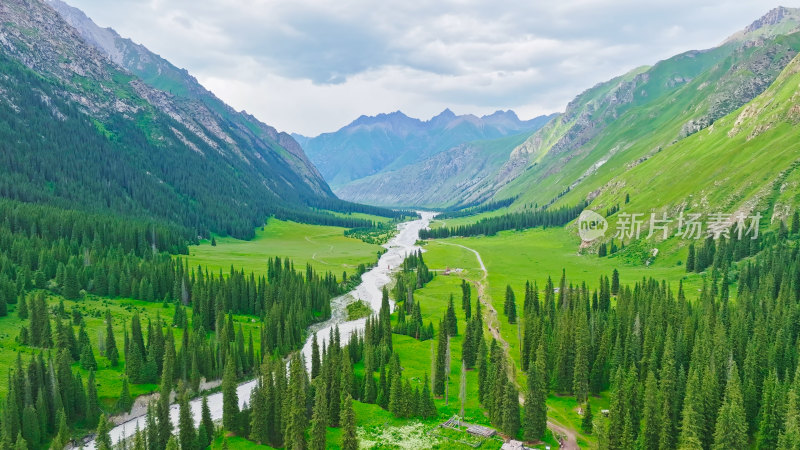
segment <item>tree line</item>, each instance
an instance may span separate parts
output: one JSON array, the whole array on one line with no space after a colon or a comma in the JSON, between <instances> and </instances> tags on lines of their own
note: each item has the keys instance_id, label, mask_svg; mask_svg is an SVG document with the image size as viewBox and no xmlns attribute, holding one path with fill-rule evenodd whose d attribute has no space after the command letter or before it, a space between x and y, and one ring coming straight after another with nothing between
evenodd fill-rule
<instances>
[{"instance_id":1,"label":"tree line","mask_svg":"<svg viewBox=\"0 0 800 450\"><path fill-rule=\"evenodd\" d=\"M566 206L555 209L549 209L525 210L481 219L476 223L451 227L444 227L424 230L420 231L420 239L431 239L446 238L452 236L471 236L482 235L491 236L500 231L509 230L522 230L541 226L545 227L562 226L577 218L586 206L585 201L575 206Z\"/></svg>"}]
</instances>

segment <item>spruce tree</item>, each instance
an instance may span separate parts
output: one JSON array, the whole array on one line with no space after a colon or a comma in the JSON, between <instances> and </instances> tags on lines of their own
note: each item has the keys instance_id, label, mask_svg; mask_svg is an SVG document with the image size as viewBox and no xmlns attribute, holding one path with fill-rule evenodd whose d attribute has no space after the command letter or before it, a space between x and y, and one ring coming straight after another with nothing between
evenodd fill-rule
<instances>
[{"instance_id":1,"label":"spruce tree","mask_svg":"<svg viewBox=\"0 0 800 450\"><path fill-rule=\"evenodd\" d=\"M129 389L128 377L123 377L123 383L121 393L117 401L116 407L120 411L124 413L128 413L133 405L133 401Z\"/></svg>"},{"instance_id":2,"label":"spruce tree","mask_svg":"<svg viewBox=\"0 0 800 450\"><path fill-rule=\"evenodd\" d=\"M786 416L782 432L780 435L777 448L781 450L800 450L800 406L796 389L792 388L789 392L787 401Z\"/></svg>"},{"instance_id":3,"label":"spruce tree","mask_svg":"<svg viewBox=\"0 0 800 450\"><path fill-rule=\"evenodd\" d=\"M348 392L342 404L340 423L342 430L342 450L357 450L359 447L358 437L356 431L356 418L352 403L352 398Z\"/></svg>"},{"instance_id":4,"label":"spruce tree","mask_svg":"<svg viewBox=\"0 0 800 450\"><path fill-rule=\"evenodd\" d=\"M85 410L85 418L87 427L94 428L96 425L100 415L100 408L96 385L95 378L95 374L94 370L90 370L87 382L87 392Z\"/></svg>"},{"instance_id":5,"label":"spruce tree","mask_svg":"<svg viewBox=\"0 0 800 450\"><path fill-rule=\"evenodd\" d=\"M776 371L773 370L771 374L765 379L762 389L762 397L759 426L756 440L758 448L776 448L778 444L778 440L782 426L781 419L781 406L778 390L780 388Z\"/></svg>"},{"instance_id":6,"label":"spruce tree","mask_svg":"<svg viewBox=\"0 0 800 450\"><path fill-rule=\"evenodd\" d=\"M312 342L311 347L312 351L311 360L311 379L315 379L319 375L320 371L320 359L319 348L317 338L317 333L315 332L312 337Z\"/></svg>"},{"instance_id":7,"label":"spruce tree","mask_svg":"<svg viewBox=\"0 0 800 450\"><path fill-rule=\"evenodd\" d=\"M178 425L179 431L179 440L181 450L194 450L197 443L197 437L194 426L194 421L189 403L188 393L184 388L179 395L179 421Z\"/></svg>"},{"instance_id":8,"label":"spruce tree","mask_svg":"<svg viewBox=\"0 0 800 450\"><path fill-rule=\"evenodd\" d=\"M205 436L206 440L205 441L198 439L201 448L206 448L210 443L214 434L214 423L212 419L207 397L205 394L202 398L201 413L201 420L199 426L200 431L199 438Z\"/></svg>"},{"instance_id":9,"label":"spruce tree","mask_svg":"<svg viewBox=\"0 0 800 450\"><path fill-rule=\"evenodd\" d=\"M448 375L445 370L446 366L447 348L448 335L446 326L444 321L440 321L439 328L439 332L437 336L437 349L435 361L434 395L439 396L443 396L445 392L445 387Z\"/></svg>"},{"instance_id":10,"label":"spruce tree","mask_svg":"<svg viewBox=\"0 0 800 450\"><path fill-rule=\"evenodd\" d=\"M591 408L591 403L587 400L581 423L581 430L583 433L588 435L593 433L593 416ZM656 446L652 448L657 448Z\"/></svg>"},{"instance_id":11,"label":"spruce tree","mask_svg":"<svg viewBox=\"0 0 800 450\"><path fill-rule=\"evenodd\" d=\"M112 444L111 439L109 434L110 428L109 424L104 413L99 418L98 426L96 431L95 444L96 449L101 450L112 450Z\"/></svg>"},{"instance_id":12,"label":"spruce tree","mask_svg":"<svg viewBox=\"0 0 800 450\"><path fill-rule=\"evenodd\" d=\"M641 448L658 448L662 424L660 405L658 401L658 384L652 371L649 371L646 379L643 405L644 409L642 414L641 429L639 436L641 443Z\"/></svg>"},{"instance_id":13,"label":"spruce tree","mask_svg":"<svg viewBox=\"0 0 800 450\"><path fill-rule=\"evenodd\" d=\"M286 421L286 430L284 434L285 444L286 448L299 450L306 448L305 431L307 427L308 419L306 413L306 407L305 368L299 356L296 354L292 358L290 365L290 375L286 403L288 410L283 413Z\"/></svg>"},{"instance_id":14,"label":"spruce tree","mask_svg":"<svg viewBox=\"0 0 800 450\"><path fill-rule=\"evenodd\" d=\"M515 439L520 430L520 414L519 395L514 383L509 381L510 382L505 383L505 394L502 406L502 428L505 434Z\"/></svg>"},{"instance_id":15,"label":"spruce tree","mask_svg":"<svg viewBox=\"0 0 800 450\"><path fill-rule=\"evenodd\" d=\"M464 312L465 316L465 320L469 321L471 317L471 289L470 284L466 282L466 280L462 279L462 308Z\"/></svg>"},{"instance_id":16,"label":"spruce tree","mask_svg":"<svg viewBox=\"0 0 800 450\"><path fill-rule=\"evenodd\" d=\"M445 327L447 332L449 336L457 336L458 332L457 320L455 312L453 298L451 293L449 300L448 306L446 311L445 320Z\"/></svg>"},{"instance_id":17,"label":"spruce tree","mask_svg":"<svg viewBox=\"0 0 800 450\"><path fill-rule=\"evenodd\" d=\"M548 394L548 383L546 369L546 359L544 343L541 341L536 353L536 357L535 361L529 368L529 372L527 378L527 390L525 398L524 417L524 435L526 439L532 441L541 439L546 431L547 413L547 407L546 402Z\"/></svg>"},{"instance_id":18,"label":"spruce tree","mask_svg":"<svg viewBox=\"0 0 800 450\"><path fill-rule=\"evenodd\" d=\"M266 387L264 387L261 380L258 385L253 388L251 392L250 405L251 410L250 415L250 440L260 444L269 442L269 407L265 393Z\"/></svg>"},{"instance_id":19,"label":"spruce tree","mask_svg":"<svg viewBox=\"0 0 800 450\"><path fill-rule=\"evenodd\" d=\"M113 329L113 320L110 312L107 308L105 315L106 326L105 347L105 354L111 366L116 367L119 359L119 355Z\"/></svg>"},{"instance_id":20,"label":"spruce tree","mask_svg":"<svg viewBox=\"0 0 800 450\"><path fill-rule=\"evenodd\" d=\"M516 309L515 296L513 291L510 285L507 285L505 295L504 309L504 313L507 317L510 324L516 323L517 314L516 313Z\"/></svg>"},{"instance_id":21,"label":"spruce tree","mask_svg":"<svg viewBox=\"0 0 800 450\"><path fill-rule=\"evenodd\" d=\"M223 402L223 426L226 430L235 432L239 429L237 425L239 412L239 402L237 393L236 374L236 366L233 359L233 355L229 353L224 369L222 384Z\"/></svg>"},{"instance_id":22,"label":"spruce tree","mask_svg":"<svg viewBox=\"0 0 800 450\"><path fill-rule=\"evenodd\" d=\"M723 403L719 411L714 434L714 439L713 450L726 450L745 449L749 448L747 436L747 425L745 419L745 414L738 371L735 362L731 361L728 373L728 378Z\"/></svg>"},{"instance_id":23,"label":"spruce tree","mask_svg":"<svg viewBox=\"0 0 800 450\"><path fill-rule=\"evenodd\" d=\"M309 448L311 450L324 450L326 446L326 435L328 423L328 402L325 383L319 383L316 389L311 425Z\"/></svg>"}]
</instances>

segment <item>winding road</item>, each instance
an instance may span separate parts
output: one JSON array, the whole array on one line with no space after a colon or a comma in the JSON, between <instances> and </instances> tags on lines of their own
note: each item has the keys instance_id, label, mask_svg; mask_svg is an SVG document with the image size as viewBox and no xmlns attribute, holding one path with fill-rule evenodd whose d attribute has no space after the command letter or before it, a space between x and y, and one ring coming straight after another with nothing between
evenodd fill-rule
<instances>
[{"instance_id":1,"label":"winding road","mask_svg":"<svg viewBox=\"0 0 800 450\"><path fill-rule=\"evenodd\" d=\"M508 342L503 338L500 332L498 314L487 294L488 276L488 272L480 254L477 250L468 247L463 245L449 242L437 241L439 244L456 246L472 252L475 256L484 275L479 280L473 279L469 280L475 284L478 292L478 298L485 310L484 319L491 334L502 346L509 361L511 361ZM570 450L578 450L577 437L577 433L573 430L568 428L553 420L548 418L547 425L555 437L562 436L565 438L561 443L561 449ZM520 401L524 406L524 397L520 388Z\"/></svg>"}]
</instances>

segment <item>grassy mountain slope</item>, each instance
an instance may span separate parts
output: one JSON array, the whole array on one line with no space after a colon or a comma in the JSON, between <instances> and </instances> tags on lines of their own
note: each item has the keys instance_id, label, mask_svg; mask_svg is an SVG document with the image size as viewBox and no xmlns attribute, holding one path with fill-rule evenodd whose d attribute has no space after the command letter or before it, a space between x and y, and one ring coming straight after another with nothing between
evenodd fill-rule
<instances>
[{"instance_id":1,"label":"grassy mountain slope","mask_svg":"<svg viewBox=\"0 0 800 450\"><path fill-rule=\"evenodd\" d=\"M800 58L796 56L770 87L750 103L717 121L710 127L669 147L631 170L621 174L614 179L614 188L603 190L593 204L599 208L618 202L623 192L631 194L631 201L624 210L648 211L654 207L665 210L688 209L694 212L741 212L747 214L758 211L771 211L771 219L786 219L797 206L798 178L797 167L800 161Z\"/></svg>"},{"instance_id":2,"label":"grassy mountain slope","mask_svg":"<svg viewBox=\"0 0 800 450\"><path fill-rule=\"evenodd\" d=\"M615 176L640 164L669 146L711 125L714 121L747 103L765 90L800 49L800 39L795 33L767 39L756 37L751 40L730 41L722 46L703 52L689 52L661 62L651 68L639 69L626 76L598 86L581 95L569 105L565 114L535 134L515 150L497 178L495 199L518 197L516 207L543 205L561 197L561 202L591 200L602 190L613 186Z\"/></svg>"}]
</instances>

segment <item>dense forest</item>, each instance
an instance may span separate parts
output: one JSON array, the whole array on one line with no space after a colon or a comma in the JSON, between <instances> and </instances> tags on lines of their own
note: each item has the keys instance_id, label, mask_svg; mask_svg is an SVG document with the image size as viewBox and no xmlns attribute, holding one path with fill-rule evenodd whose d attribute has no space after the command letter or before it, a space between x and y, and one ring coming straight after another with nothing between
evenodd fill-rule
<instances>
[{"instance_id":1,"label":"dense forest","mask_svg":"<svg viewBox=\"0 0 800 450\"><path fill-rule=\"evenodd\" d=\"M473 236L480 235L491 236L500 231L509 230L521 230L536 227L547 227L562 226L577 218L586 206L585 202L574 206L549 209L525 210L481 219L475 223L453 227L443 227L420 231L420 239L435 239L453 236Z\"/></svg>"}]
</instances>

